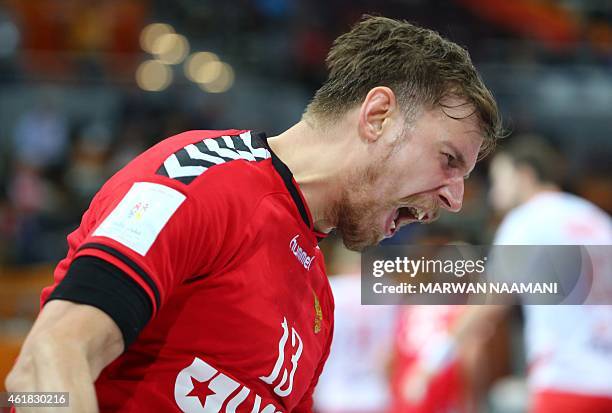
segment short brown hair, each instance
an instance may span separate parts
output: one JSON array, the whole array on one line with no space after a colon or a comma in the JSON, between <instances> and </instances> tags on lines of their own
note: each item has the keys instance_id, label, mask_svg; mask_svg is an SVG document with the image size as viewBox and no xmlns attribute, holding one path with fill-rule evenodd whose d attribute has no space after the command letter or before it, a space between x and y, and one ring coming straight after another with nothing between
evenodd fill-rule
<instances>
[{"instance_id":1,"label":"short brown hair","mask_svg":"<svg viewBox=\"0 0 612 413\"><path fill-rule=\"evenodd\" d=\"M502 132L501 119L495 100L484 84L472 63L467 51L458 45L443 38L436 32L406 22L387 18L364 15L361 21L354 25L352 29L335 40L326 60L329 76L307 107L305 115L314 114L318 119L334 120L362 101L370 90L377 86L388 86L395 92L400 106L409 114L422 107L444 106L442 102L445 97L454 96L466 99L474 108L479 118L485 138L482 150L483 154L490 153Z\"/></svg>"},{"instance_id":2,"label":"short brown hair","mask_svg":"<svg viewBox=\"0 0 612 413\"><path fill-rule=\"evenodd\" d=\"M566 163L561 153L544 138L537 135L531 135L527 134L514 137L505 145L500 148L499 155L508 157L517 168L521 166L530 168L533 172L537 180L542 184L549 184L562 185L565 177L565 167Z\"/></svg>"}]
</instances>

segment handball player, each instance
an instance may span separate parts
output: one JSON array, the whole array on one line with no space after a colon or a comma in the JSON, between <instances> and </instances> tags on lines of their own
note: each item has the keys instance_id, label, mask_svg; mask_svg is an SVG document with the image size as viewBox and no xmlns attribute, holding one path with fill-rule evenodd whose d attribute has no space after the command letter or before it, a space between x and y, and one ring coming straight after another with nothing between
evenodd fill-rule
<instances>
[{"instance_id":1,"label":"handball player","mask_svg":"<svg viewBox=\"0 0 612 413\"><path fill-rule=\"evenodd\" d=\"M612 305L583 305L523 305L525 346L527 357L527 382L529 394L528 411L532 413L612 413L612 329ZM580 245L612 245L612 222L605 212L587 200L561 190L564 162L555 149L537 136L522 136L497 151L490 168L492 206L499 212L506 214L495 235L494 245ZM450 333L435 342L427 351L436 355L436 363L430 363L423 377L429 377L446 367L457 351L471 337L485 334L510 309L511 305L472 305L455 321ZM591 249L589 253L592 266L593 285L587 298L600 293L609 301L611 257L601 250Z\"/></svg>"},{"instance_id":2,"label":"handball player","mask_svg":"<svg viewBox=\"0 0 612 413\"><path fill-rule=\"evenodd\" d=\"M528 362L528 385L531 397L529 413L603 413L612 411L612 305L523 305L525 321L525 340ZM545 141L535 136L523 136L494 156L491 164L492 204L499 211L508 212L495 235L495 245L612 245L612 222L608 214L587 200L561 190L564 163L557 151ZM589 250L593 266L593 284L591 294L609 293L612 258L599 250Z\"/></svg>"},{"instance_id":3,"label":"handball player","mask_svg":"<svg viewBox=\"0 0 612 413\"><path fill-rule=\"evenodd\" d=\"M83 216L79 228L68 236L69 253L56 267L53 284L42 291L40 313L5 384L9 391L69 391L70 412L312 412L312 393L329 352L333 327L333 300L317 242L335 228L349 249L360 250L394 234L402 224L435 220L441 208L457 213L461 207L465 180L480 156L492 148L501 128L497 105L476 71L466 51L432 31L392 19L367 16L335 40L326 60L330 76L316 93L299 122L274 138L250 130L190 131L168 138L141 154L104 184ZM54 411L49 407L20 411Z\"/></svg>"}]
</instances>

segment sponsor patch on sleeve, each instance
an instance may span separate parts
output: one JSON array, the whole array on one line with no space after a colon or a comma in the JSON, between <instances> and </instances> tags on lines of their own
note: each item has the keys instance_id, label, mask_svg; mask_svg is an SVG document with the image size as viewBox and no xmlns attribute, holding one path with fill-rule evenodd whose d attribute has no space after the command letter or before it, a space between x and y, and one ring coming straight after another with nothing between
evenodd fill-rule
<instances>
[{"instance_id":1,"label":"sponsor patch on sleeve","mask_svg":"<svg viewBox=\"0 0 612 413\"><path fill-rule=\"evenodd\" d=\"M153 243L169 220L186 198L182 193L164 185L147 182L138 182L133 185L120 202L94 232L93 235L108 237L145 256Z\"/></svg>"}]
</instances>

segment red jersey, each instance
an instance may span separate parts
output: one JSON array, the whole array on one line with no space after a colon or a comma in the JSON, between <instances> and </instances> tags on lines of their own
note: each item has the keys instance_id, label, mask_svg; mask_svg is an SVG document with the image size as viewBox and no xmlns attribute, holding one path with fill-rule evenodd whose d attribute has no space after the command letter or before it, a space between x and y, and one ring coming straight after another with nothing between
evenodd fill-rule
<instances>
[{"instance_id":1,"label":"red jersey","mask_svg":"<svg viewBox=\"0 0 612 413\"><path fill-rule=\"evenodd\" d=\"M433 342L436 335L443 331L449 331L450 327L463 312L464 306L406 306L399 314L396 330L394 367L390 385L391 391L391 405L388 411L395 413L408 412L412 413L449 412L459 413L468 411L465 394L466 384L462 377L459 363L456 359L434 372L422 394L418 397L410 397L409 379L415 368L421 360L423 350Z\"/></svg>"},{"instance_id":2,"label":"red jersey","mask_svg":"<svg viewBox=\"0 0 612 413\"><path fill-rule=\"evenodd\" d=\"M289 170L270 149L263 134L257 135L248 131L228 130L224 131L189 131L167 139L142 154L111 178L95 196L78 229L68 236L69 252L56 268L54 285L42 290L41 305L54 297L96 305L96 299L87 301L87 288L78 289L85 292L54 296L54 292L78 257L95 257L121 270L126 277L147 295L152 313L149 321L139 334L122 329L125 338L134 333L134 341L122 355L104 369L95 383L101 412L304 412L312 410L312 393L328 354L333 330L333 301L311 216L302 195ZM99 306L113 316L111 303Z\"/></svg>"}]
</instances>

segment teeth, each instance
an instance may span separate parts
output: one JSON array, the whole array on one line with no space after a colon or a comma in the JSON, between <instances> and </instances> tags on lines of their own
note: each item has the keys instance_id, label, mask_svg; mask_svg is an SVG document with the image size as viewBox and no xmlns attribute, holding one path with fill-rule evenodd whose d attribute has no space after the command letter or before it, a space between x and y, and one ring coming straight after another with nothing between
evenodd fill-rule
<instances>
[{"instance_id":1,"label":"teeth","mask_svg":"<svg viewBox=\"0 0 612 413\"><path fill-rule=\"evenodd\" d=\"M392 221L391 226L391 230L394 230L396 228L396 224L395 221Z\"/></svg>"},{"instance_id":2,"label":"teeth","mask_svg":"<svg viewBox=\"0 0 612 413\"><path fill-rule=\"evenodd\" d=\"M426 213L425 211L421 209L417 209L417 216L419 220L421 220L425 217Z\"/></svg>"}]
</instances>

